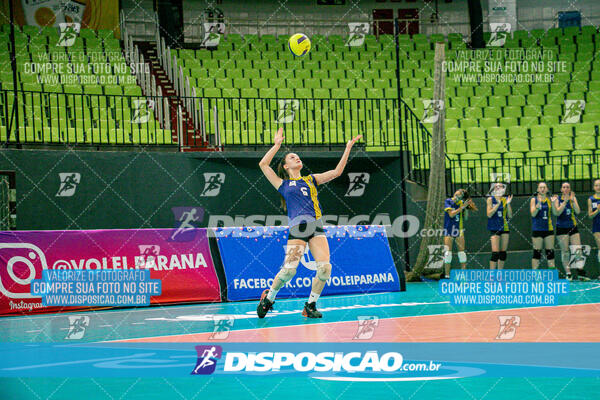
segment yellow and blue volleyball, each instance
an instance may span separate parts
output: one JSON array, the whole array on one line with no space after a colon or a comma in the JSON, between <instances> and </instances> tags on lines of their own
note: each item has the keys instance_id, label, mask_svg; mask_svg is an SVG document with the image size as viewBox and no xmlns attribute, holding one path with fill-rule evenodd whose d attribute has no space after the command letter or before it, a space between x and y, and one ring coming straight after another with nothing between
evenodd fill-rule
<instances>
[{"instance_id":1,"label":"yellow and blue volleyball","mask_svg":"<svg viewBox=\"0 0 600 400\"><path fill-rule=\"evenodd\" d=\"M301 33L298 33L291 36L288 43L288 47L293 55L299 57L303 56L309 52L311 47L311 43L309 38L305 35Z\"/></svg>"}]
</instances>

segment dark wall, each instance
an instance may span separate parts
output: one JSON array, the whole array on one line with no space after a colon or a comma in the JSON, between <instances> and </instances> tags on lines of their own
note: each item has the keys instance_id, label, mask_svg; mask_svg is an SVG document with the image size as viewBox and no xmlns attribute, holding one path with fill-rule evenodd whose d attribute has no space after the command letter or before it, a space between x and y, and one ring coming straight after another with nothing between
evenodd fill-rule
<instances>
[{"instance_id":1,"label":"dark wall","mask_svg":"<svg viewBox=\"0 0 600 400\"><path fill-rule=\"evenodd\" d=\"M256 214L281 215L279 195L262 174L258 166L262 154L218 153L179 153L51 151L5 150L0 153L0 169L16 171L17 189L17 227L21 230L64 229L157 228L174 226L173 207L202 207L206 214L198 226L206 226L211 215L247 216ZM392 218L404 214L400 207L399 161L396 156L354 155L342 176L332 182L319 187L319 197L324 214L346 215L350 217L361 214L389 213ZM336 166L341 153L299 153L305 165L304 174L329 170ZM371 176L362 196L345 196L349 186L348 172L366 172ZM60 173L80 173L80 180L71 196L57 196L61 184ZM218 190L205 192L205 173L224 173L224 181Z\"/></svg>"}]
</instances>

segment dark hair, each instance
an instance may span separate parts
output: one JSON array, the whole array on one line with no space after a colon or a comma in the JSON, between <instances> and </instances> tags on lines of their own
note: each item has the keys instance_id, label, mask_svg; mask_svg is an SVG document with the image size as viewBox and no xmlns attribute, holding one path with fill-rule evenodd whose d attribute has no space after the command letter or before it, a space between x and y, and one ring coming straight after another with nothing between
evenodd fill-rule
<instances>
[{"instance_id":1,"label":"dark hair","mask_svg":"<svg viewBox=\"0 0 600 400\"><path fill-rule=\"evenodd\" d=\"M462 198L463 202L469 199L471 197L466 189L459 189L457 190L461 191L463 197ZM478 210L477 206L473 203L475 202L471 202L467 207L469 210L476 211Z\"/></svg>"},{"instance_id":2,"label":"dark hair","mask_svg":"<svg viewBox=\"0 0 600 400\"><path fill-rule=\"evenodd\" d=\"M285 171L284 164L285 164L287 155L291 153L286 153L279 162L277 168L277 174L281 179L285 180L290 178L288 173L286 169ZM286 213L287 211L286 203L284 198L280 193L281 201L281 207Z\"/></svg>"}]
</instances>

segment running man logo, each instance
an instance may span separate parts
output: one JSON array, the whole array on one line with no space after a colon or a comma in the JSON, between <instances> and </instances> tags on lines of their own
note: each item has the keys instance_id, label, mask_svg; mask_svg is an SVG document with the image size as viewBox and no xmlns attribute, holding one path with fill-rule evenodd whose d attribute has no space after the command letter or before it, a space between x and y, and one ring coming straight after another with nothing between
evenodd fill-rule
<instances>
[{"instance_id":1,"label":"running man logo","mask_svg":"<svg viewBox=\"0 0 600 400\"><path fill-rule=\"evenodd\" d=\"M134 114L131 121L136 124L142 124L147 123L151 115L152 115L151 110L154 110L155 105L154 100L148 99L134 99L133 102Z\"/></svg>"},{"instance_id":2,"label":"running man logo","mask_svg":"<svg viewBox=\"0 0 600 400\"><path fill-rule=\"evenodd\" d=\"M586 101L582 100L565 100L565 112L561 123L578 123L585 108Z\"/></svg>"},{"instance_id":3,"label":"running man logo","mask_svg":"<svg viewBox=\"0 0 600 400\"><path fill-rule=\"evenodd\" d=\"M445 245L428 245L429 257L425 269L438 269L443 268L444 261L444 257Z\"/></svg>"},{"instance_id":4,"label":"running man logo","mask_svg":"<svg viewBox=\"0 0 600 400\"><path fill-rule=\"evenodd\" d=\"M444 100L423 100L424 110L422 118L422 123L434 123L438 121L444 106Z\"/></svg>"},{"instance_id":5,"label":"running man logo","mask_svg":"<svg viewBox=\"0 0 600 400\"><path fill-rule=\"evenodd\" d=\"M191 241L195 238L197 225L196 227L192 222L198 223L202 221L204 216L204 209L201 207L174 207L172 210L175 220L175 227L170 239L170 241L184 242Z\"/></svg>"},{"instance_id":6,"label":"running man logo","mask_svg":"<svg viewBox=\"0 0 600 400\"><path fill-rule=\"evenodd\" d=\"M228 337L230 332L233 327L234 323L234 317L226 315L213 315L213 319L214 325L213 331L209 337L210 340L224 340Z\"/></svg>"},{"instance_id":7,"label":"running man logo","mask_svg":"<svg viewBox=\"0 0 600 400\"><path fill-rule=\"evenodd\" d=\"M142 257L143 255L143 263L136 263L136 267L143 268L153 268L156 264L156 260L160 252L160 246L156 245L138 245L139 250Z\"/></svg>"},{"instance_id":8,"label":"running man logo","mask_svg":"<svg viewBox=\"0 0 600 400\"><path fill-rule=\"evenodd\" d=\"M378 316L358 316L357 319L358 324L357 331L352 340L368 340L372 338L376 329L378 325L379 320Z\"/></svg>"},{"instance_id":9,"label":"running man logo","mask_svg":"<svg viewBox=\"0 0 600 400\"><path fill-rule=\"evenodd\" d=\"M586 258L590 255L591 251L591 246L587 245L569 245L570 254L569 267L581 270L583 270L585 266Z\"/></svg>"},{"instance_id":10,"label":"running man logo","mask_svg":"<svg viewBox=\"0 0 600 400\"><path fill-rule=\"evenodd\" d=\"M509 33L511 32L511 23L490 23L490 31L491 35L486 47L502 47L505 43Z\"/></svg>"},{"instance_id":11,"label":"running man logo","mask_svg":"<svg viewBox=\"0 0 600 400\"><path fill-rule=\"evenodd\" d=\"M222 357L222 346L212 346L200 345L195 347L198 355L196 367L194 369L191 373L191 375L208 375L214 373L217 364L217 360Z\"/></svg>"},{"instance_id":12,"label":"running man logo","mask_svg":"<svg viewBox=\"0 0 600 400\"><path fill-rule=\"evenodd\" d=\"M217 47L220 42L221 34L224 30L224 23L222 28L222 23L208 22L204 24L204 37L202 41L201 46L208 47Z\"/></svg>"},{"instance_id":13,"label":"running man logo","mask_svg":"<svg viewBox=\"0 0 600 400\"><path fill-rule=\"evenodd\" d=\"M516 328L520 326L520 316L498 316L500 324L498 335L496 337L497 340L509 340L513 339L516 333Z\"/></svg>"},{"instance_id":14,"label":"running man logo","mask_svg":"<svg viewBox=\"0 0 600 400\"><path fill-rule=\"evenodd\" d=\"M90 320L89 316L69 316L69 330L65 338L69 340L75 340L82 339L85 333L86 329L89 325L89 320Z\"/></svg>"},{"instance_id":15,"label":"running man logo","mask_svg":"<svg viewBox=\"0 0 600 400\"><path fill-rule=\"evenodd\" d=\"M365 172L359 173L348 173L349 185L348 189L345 194L345 197L359 197L363 195L367 185L370 179L370 174Z\"/></svg>"},{"instance_id":16,"label":"running man logo","mask_svg":"<svg viewBox=\"0 0 600 400\"><path fill-rule=\"evenodd\" d=\"M80 30L80 23L59 23L60 36L56 46L64 47L68 47L72 46L75 42L79 34Z\"/></svg>"},{"instance_id":17,"label":"running man logo","mask_svg":"<svg viewBox=\"0 0 600 400\"><path fill-rule=\"evenodd\" d=\"M365 36L369 33L369 23L359 23L353 22L355 23L348 23L349 30L349 34L348 38L346 42L346 46L352 47L361 46L364 44Z\"/></svg>"},{"instance_id":18,"label":"running man logo","mask_svg":"<svg viewBox=\"0 0 600 400\"><path fill-rule=\"evenodd\" d=\"M81 176L80 173L71 172L69 173L59 173L60 185L56 197L69 197L73 196L75 192L77 187L81 180Z\"/></svg>"},{"instance_id":19,"label":"running man logo","mask_svg":"<svg viewBox=\"0 0 600 400\"><path fill-rule=\"evenodd\" d=\"M290 123L294 121L295 115L299 108L299 100L295 99L279 99L278 102L278 114L276 120L277 123Z\"/></svg>"},{"instance_id":20,"label":"running man logo","mask_svg":"<svg viewBox=\"0 0 600 400\"><path fill-rule=\"evenodd\" d=\"M204 173L205 186L200 196L205 197L214 197L218 195L223 184L225 180L225 174L220 172L216 173Z\"/></svg>"}]
</instances>

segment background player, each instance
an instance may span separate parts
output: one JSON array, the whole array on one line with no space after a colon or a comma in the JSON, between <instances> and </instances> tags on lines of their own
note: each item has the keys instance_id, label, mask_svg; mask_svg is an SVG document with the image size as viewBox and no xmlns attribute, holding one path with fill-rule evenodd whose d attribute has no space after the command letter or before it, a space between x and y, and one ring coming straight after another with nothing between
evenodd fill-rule
<instances>
[{"instance_id":1,"label":"background player","mask_svg":"<svg viewBox=\"0 0 600 400\"><path fill-rule=\"evenodd\" d=\"M495 183L490 195L487 200L487 216L488 218L487 227L491 234L490 242L491 242L492 253L490 263L490 269L503 269L505 261L507 257L507 251L509 240L509 234L508 219L512 217L512 206L511 208L512 195L505 197L506 185L503 183Z\"/></svg>"},{"instance_id":2,"label":"background player","mask_svg":"<svg viewBox=\"0 0 600 400\"><path fill-rule=\"evenodd\" d=\"M537 193L530 199L530 211L532 218L532 240L533 246L532 269L538 269L543 247L546 249L546 256L549 268L555 268L554 239L554 231L552 221L552 213L556 212L556 206L557 196L553 196L552 199L548 198L548 188L545 182L538 183Z\"/></svg>"},{"instance_id":3,"label":"background player","mask_svg":"<svg viewBox=\"0 0 600 400\"><path fill-rule=\"evenodd\" d=\"M280 270L275 277L270 289L266 289L262 294L257 310L258 317L263 318L272 307L277 292L288 282L293 278L307 243L317 264L316 276L313 280L311 294L304 307L302 314L310 318L321 318L322 314L316 309L316 302L331 274L331 269L329 249L321 218L322 212L317 196L316 186L330 181L340 176L345 168L352 147L362 136L357 136L347 142L346 148L336 168L319 174L313 174L306 176L301 175L303 164L296 153L287 153L280 163L277 175L270 165L271 161L279 149L284 138L282 127L275 134L273 147L267 152L259 164L262 171L272 185L276 188L283 198L283 204L287 209L289 221L289 234L284 262Z\"/></svg>"},{"instance_id":4,"label":"background player","mask_svg":"<svg viewBox=\"0 0 600 400\"><path fill-rule=\"evenodd\" d=\"M564 182L561 186L561 195L557 200L556 215L557 213L556 230L556 236L561 252L561 260L566 273L567 279L571 279L571 268L570 261L571 257L570 250L572 245L574 250L578 248L576 256L580 257L581 251L581 239L578 230L575 215L581 212L577 199L568 182ZM575 267L573 272L578 272Z\"/></svg>"},{"instance_id":5,"label":"background player","mask_svg":"<svg viewBox=\"0 0 600 400\"><path fill-rule=\"evenodd\" d=\"M458 258L462 269L466 268L467 257L465 251L464 222L468 217L468 208L475 211L478 209L469 197L468 192L464 189L460 189L455 192L453 197L445 200L444 211L444 240L445 250L444 255L445 277L449 277L451 267L453 243L456 242L458 250Z\"/></svg>"},{"instance_id":6,"label":"background player","mask_svg":"<svg viewBox=\"0 0 600 400\"><path fill-rule=\"evenodd\" d=\"M595 241L598 249L597 254L598 260L600 263L600 179L596 179L593 184L594 194L588 198L588 215L592 220L592 230Z\"/></svg>"}]
</instances>

